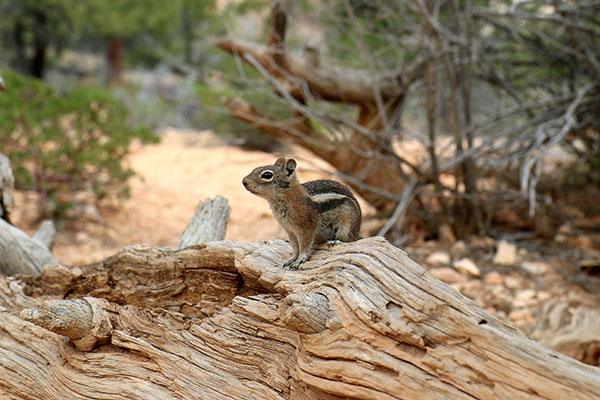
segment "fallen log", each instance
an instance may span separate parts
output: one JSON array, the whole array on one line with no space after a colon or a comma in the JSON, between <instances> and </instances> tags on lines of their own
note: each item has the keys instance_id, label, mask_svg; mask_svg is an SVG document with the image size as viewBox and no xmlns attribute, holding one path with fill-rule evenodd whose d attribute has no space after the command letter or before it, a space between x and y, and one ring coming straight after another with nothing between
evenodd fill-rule
<instances>
[{"instance_id":1,"label":"fallen log","mask_svg":"<svg viewBox=\"0 0 600 400\"><path fill-rule=\"evenodd\" d=\"M289 256L290 246L279 239L256 244L219 241L177 250L132 246L97 264L74 267L47 267L39 277L0 277L0 397L32 399L58 398L165 399L199 398L274 399L491 399L496 398L597 399L600 388L600 370L560 354L530 339L488 313L461 294L437 280L404 253L381 238L370 238L316 252L300 271L283 270L280 265Z\"/></svg>"}]
</instances>

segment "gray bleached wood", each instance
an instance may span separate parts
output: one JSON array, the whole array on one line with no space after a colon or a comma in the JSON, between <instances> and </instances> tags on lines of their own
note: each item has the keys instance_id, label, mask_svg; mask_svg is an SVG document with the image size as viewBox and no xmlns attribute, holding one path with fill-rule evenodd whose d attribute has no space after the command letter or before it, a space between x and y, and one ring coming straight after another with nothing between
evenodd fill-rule
<instances>
[{"instance_id":1,"label":"gray bleached wood","mask_svg":"<svg viewBox=\"0 0 600 400\"><path fill-rule=\"evenodd\" d=\"M0 219L0 273L7 275L21 274L30 275L34 275L40 273L44 265L58 263L47 247L40 242L31 238L18 228Z\"/></svg>"},{"instance_id":2,"label":"gray bleached wood","mask_svg":"<svg viewBox=\"0 0 600 400\"><path fill-rule=\"evenodd\" d=\"M18 228L10 224L10 214L14 207L13 193L14 179L8 157L0 153L0 274L12 275L17 274L33 275L40 273L44 264L54 264L58 262L52 255L50 251L54 239L55 229L51 221L44 221L39 231L31 238Z\"/></svg>"},{"instance_id":3,"label":"gray bleached wood","mask_svg":"<svg viewBox=\"0 0 600 400\"><path fill-rule=\"evenodd\" d=\"M14 201L12 192L14 187L14 179L10 165L10 160L4 154L0 153L0 218L10 222L10 215L14 207Z\"/></svg>"},{"instance_id":4,"label":"gray bleached wood","mask_svg":"<svg viewBox=\"0 0 600 400\"><path fill-rule=\"evenodd\" d=\"M227 199L218 195L215 199L207 199L199 203L195 210L194 215L186 227L183 233L177 248L181 248L197 244L224 239L225 237L227 225L231 210L228 204Z\"/></svg>"},{"instance_id":5,"label":"gray bleached wood","mask_svg":"<svg viewBox=\"0 0 600 400\"><path fill-rule=\"evenodd\" d=\"M53 222L50 220L44 220L41 225L38 231L34 234L32 238L43 244L45 246L50 250L52 250L55 241L56 229Z\"/></svg>"}]
</instances>

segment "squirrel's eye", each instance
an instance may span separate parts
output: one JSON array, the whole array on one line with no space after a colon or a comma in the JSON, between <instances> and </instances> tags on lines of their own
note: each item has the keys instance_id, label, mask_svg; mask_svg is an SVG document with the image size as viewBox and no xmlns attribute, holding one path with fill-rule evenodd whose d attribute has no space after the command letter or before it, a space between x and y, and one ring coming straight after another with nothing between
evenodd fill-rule
<instances>
[{"instance_id":1,"label":"squirrel's eye","mask_svg":"<svg viewBox=\"0 0 600 400\"><path fill-rule=\"evenodd\" d=\"M261 174L261 178L264 180L268 180L266 181L272 180L273 176L273 173L270 171L266 171Z\"/></svg>"}]
</instances>

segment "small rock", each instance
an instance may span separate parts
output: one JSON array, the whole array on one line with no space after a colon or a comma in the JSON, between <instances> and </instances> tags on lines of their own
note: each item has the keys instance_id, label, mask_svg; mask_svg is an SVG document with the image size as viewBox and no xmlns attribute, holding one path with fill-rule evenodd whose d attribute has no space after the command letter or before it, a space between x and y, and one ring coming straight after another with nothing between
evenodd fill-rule
<instances>
[{"instance_id":1,"label":"small rock","mask_svg":"<svg viewBox=\"0 0 600 400\"><path fill-rule=\"evenodd\" d=\"M546 301L552 298L553 297L551 293L546 291L541 291L537 293L537 299L541 301Z\"/></svg>"},{"instance_id":2,"label":"small rock","mask_svg":"<svg viewBox=\"0 0 600 400\"><path fill-rule=\"evenodd\" d=\"M496 242L493 238L489 237L472 237L470 240L470 245L473 247L481 248L485 248L494 246Z\"/></svg>"},{"instance_id":3,"label":"small rock","mask_svg":"<svg viewBox=\"0 0 600 400\"><path fill-rule=\"evenodd\" d=\"M531 289L524 289L516 292L515 297L513 301L513 307L518 308L533 305L537 303L536 296L537 294L535 290Z\"/></svg>"},{"instance_id":4,"label":"small rock","mask_svg":"<svg viewBox=\"0 0 600 400\"><path fill-rule=\"evenodd\" d=\"M436 278L447 284L463 283L467 282L467 278L462 275L453 269L449 267L443 267L439 268L430 269L430 273Z\"/></svg>"},{"instance_id":5,"label":"small rock","mask_svg":"<svg viewBox=\"0 0 600 400\"><path fill-rule=\"evenodd\" d=\"M485 276L484 281L486 284L493 285L500 285L504 284L504 279L502 275L497 271L489 271Z\"/></svg>"},{"instance_id":6,"label":"small rock","mask_svg":"<svg viewBox=\"0 0 600 400\"><path fill-rule=\"evenodd\" d=\"M524 290L520 290L515 293L515 299L521 300L525 301L530 300L536 297L536 291L533 289L522 289Z\"/></svg>"},{"instance_id":7,"label":"small rock","mask_svg":"<svg viewBox=\"0 0 600 400\"><path fill-rule=\"evenodd\" d=\"M481 272L475 263L471 259L467 258L463 258L458 260L453 263L453 267L457 270L463 273L478 277L481 275Z\"/></svg>"},{"instance_id":8,"label":"small rock","mask_svg":"<svg viewBox=\"0 0 600 400\"><path fill-rule=\"evenodd\" d=\"M558 234L567 235L572 235L573 233L573 229L567 224L561 225L558 231Z\"/></svg>"},{"instance_id":9,"label":"small rock","mask_svg":"<svg viewBox=\"0 0 600 400\"><path fill-rule=\"evenodd\" d=\"M506 296L507 289L504 287L500 285L493 285L490 289L490 291L495 298L502 298Z\"/></svg>"},{"instance_id":10,"label":"small rock","mask_svg":"<svg viewBox=\"0 0 600 400\"><path fill-rule=\"evenodd\" d=\"M519 277L511 276L507 276L505 277L504 278L504 284L507 288L512 289L516 289L520 287L523 280Z\"/></svg>"},{"instance_id":11,"label":"small rock","mask_svg":"<svg viewBox=\"0 0 600 400\"><path fill-rule=\"evenodd\" d=\"M431 265L446 265L450 264L451 260L450 255L444 251L436 251L428 256L426 259L426 263L430 264Z\"/></svg>"},{"instance_id":12,"label":"small rock","mask_svg":"<svg viewBox=\"0 0 600 400\"><path fill-rule=\"evenodd\" d=\"M451 246L450 253L451 253L453 257L458 257L464 254L466 250L466 244L463 240L459 240Z\"/></svg>"},{"instance_id":13,"label":"small rock","mask_svg":"<svg viewBox=\"0 0 600 400\"><path fill-rule=\"evenodd\" d=\"M483 291L483 283L479 280L473 279L475 280L470 280L466 282L463 286L463 289L469 291L473 292L473 296L467 296L474 300L476 296L477 298Z\"/></svg>"},{"instance_id":14,"label":"small rock","mask_svg":"<svg viewBox=\"0 0 600 400\"><path fill-rule=\"evenodd\" d=\"M506 312L502 310L498 310L495 314L495 315L497 318L505 320L507 317Z\"/></svg>"},{"instance_id":15,"label":"small rock","mask_svg":"<svg viewBox=\"0 0 600 400\"><path fill-rule=\"evenodd\" d=\"M554 236L554 241L556 241L558 243L565 243L567 242L569 238L567 235L559 233Z\"/></svg>"},{"instance_id":16,"label":"small rock","mask_svg":"<svg viewBox=\"0 0 600 400\"><path fill-rule=\"evenodd\" d=\"M545 273L550 267L547 263L541 262L530 261L526 261L522 263L521 263L520 267L525 271L533 275L541 275Z\"/></svg>"},{"instance_id":17,"label":"small rock","mask_svg":"<svg viewBox=\"0 0 600 400\"><path fill-rule=\"evenodd\" d=\"M516 264L517 254L517 245L501 240L498 244L496 253L493 259L493 263L507 266L511 266Z\"/></svg>"},{"instance_id":18,"label":"small rock","mask_svg":"<svg viewBox=\"0 0 600 400\"><path fill-rule=\"evenodd\" d=\"M519 321L525 323L533 323L534 320L533 315L530 309L517 309L511 311L508 316L510 320L515 321Z\"/></svg>"}]
</instances>

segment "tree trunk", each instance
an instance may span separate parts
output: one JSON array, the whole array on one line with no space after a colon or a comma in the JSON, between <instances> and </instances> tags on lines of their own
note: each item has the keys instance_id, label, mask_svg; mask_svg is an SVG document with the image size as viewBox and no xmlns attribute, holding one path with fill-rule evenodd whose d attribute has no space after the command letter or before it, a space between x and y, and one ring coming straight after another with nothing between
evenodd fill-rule
<instances>
[{"instance_id":1,"label":"tree trunk","mask_svg":"<svg viewBox=\"0 0 600 400\"><path fill-rule=\"evenodd\" d=\"M46 55L48 44L48 32L47 15L42 10L35 10L32 14L34 25L33 34L34 32L34 54L31 63L30 71L31 75L40 79L43 79L46 66Z\"/></svg>"},{"instance_id":2,"label":"tree trunk","mask_svg":"<svg viewBox=\"0 0 600 400\"><path fill-rule=\"evenodd\" d=\"M107 84L114 84L119 83L121 79L122 65L122 39L115 37L110 37L107 42L107 51L106 55L107 59Z\"/></svg>"},{"instance_id":3,"label":"tree trunk","mask_svg":"<svg viewBox=\"0 0 600 400\"><path fill-rule=\"evenodd\" d=\"M370 238L317 251L299 272L280 268L292 249L287 243L277 240L257 244L220 241L174 250L133 245L99 263L71 268L58 265L44 270L40 277L0 277L0 396L17 399L149 399L216 398L257 399L488 399L497 398L596 399L600 390L600 371L544 347L503 323L433 276L382 238Z\"/></svg>"}]
</instances>

